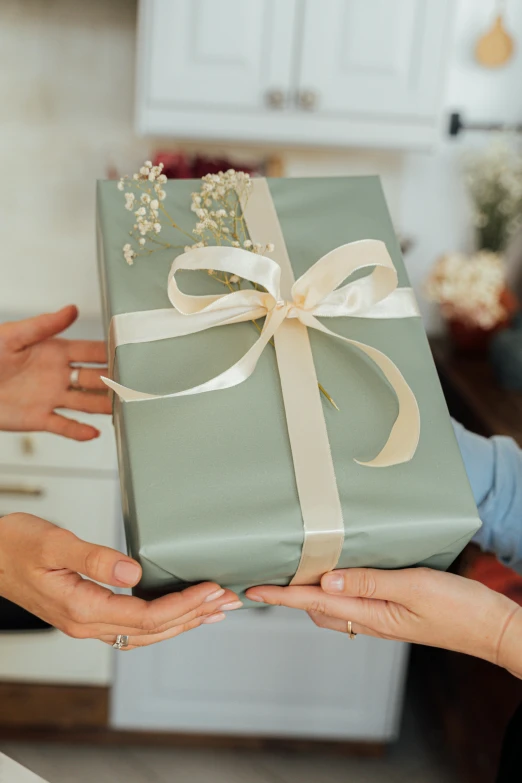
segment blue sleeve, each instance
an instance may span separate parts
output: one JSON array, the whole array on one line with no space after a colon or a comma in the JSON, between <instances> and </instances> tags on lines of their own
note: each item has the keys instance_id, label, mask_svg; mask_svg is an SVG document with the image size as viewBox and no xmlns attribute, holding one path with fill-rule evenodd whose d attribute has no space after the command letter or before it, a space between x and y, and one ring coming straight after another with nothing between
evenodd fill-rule
<instances>
[{"instance_id":1,"label":"blue sleeve","mask_svg":"<svg viewBox=\"0 0 522 783\"><path fill-rule=\"evenodd\" d=\"M494 552L503 563L522 574L522 451L511 438L503 437L484 438L468 431L457 422L453 422L454 429L483 526L473 539L483 550Z\"/></svg>"}]
</instances>

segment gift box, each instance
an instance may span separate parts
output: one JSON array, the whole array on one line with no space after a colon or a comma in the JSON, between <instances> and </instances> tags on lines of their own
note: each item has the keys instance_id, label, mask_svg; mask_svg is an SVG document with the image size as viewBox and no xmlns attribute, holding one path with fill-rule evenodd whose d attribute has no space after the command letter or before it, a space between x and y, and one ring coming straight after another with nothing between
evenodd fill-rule
<instances>
[{"instance_id":1,"label":"gift box","mask_svg":"<svg viewBox=\"0 0 522 783\"><path fill-rule=\"evenodd\" d=\"M378 177L257 180L245 208L246 224L254 242L275 243L274 254L249 254L241 249L196 248L185 252L182 244L125 261L122 252L134 222L114 181L97 184L98 248L105 327L111 339L114 414L128 552L141 563L144 575L136 593L148 597L211 579L240 593L253 585L315 582L327 568L360 566L396 569L419 564L445 570L481 525ZM186 179L164 184L168 213L190 233L195 221L190 196L201 184ZM240 297L224 300L229 291L203 269L222 269L259 282ZM252 327L255 316L264 335Z\"/></svg>"}]
</instances>

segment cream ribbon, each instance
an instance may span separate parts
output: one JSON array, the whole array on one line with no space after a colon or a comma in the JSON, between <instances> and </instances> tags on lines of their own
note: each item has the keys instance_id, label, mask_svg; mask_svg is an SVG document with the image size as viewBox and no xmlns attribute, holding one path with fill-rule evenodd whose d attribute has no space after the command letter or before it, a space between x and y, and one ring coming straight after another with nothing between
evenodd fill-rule
<instances>
[{"instance_id":1,"label":"cream ribbon","mask_svg":"<svg viewBox=\"0 0 522 783\"><path fill-rule=\"evenodd\" d=\"M117 346L125 344L147 342L193 334L210 328L265 318L260 337L237 363L214 378L184 391L159 395L133 390L104 377L105 383L125 402L172 398L230 388L246 381L254 371L261 354L270 340L274 337L305 533L301 561L291 584L308 584L316 582L324 572L336 567L344 539L344 524L307 330L315 329L358 349L380 369L397 396L398 414L385 445L373 460L357 463L369 467L386 467L409 461L416 451L420 434L420 416L415 396L398 368L390 358L376 348L342 336L328 329L318 318L343 317L390 319L420 316L412 289L398 287L397 272L383 242L369 239L340 246L322 257L295 282L283 237L265 180L255 180L257 198L263 202L265 227L268 222L272 232L264 235L276 240L275 260L238 248L217 246L194 249L181 255L173 262L168 279L168 295L173 308L122 314L112 317L109 339L109 354L112 363ZM195 296L184 294L178 287L176 276L180 270L209 270L240 276L266 290L245 289L217 295ZM355 273L372 268L366 276L340 285ZM251 235L252 213L258 213L249 205L245 215ZM273 214L266 214L267 193ZM282 293L282 286L287 292L287 299Z\"/></svg>"}]
</instances>

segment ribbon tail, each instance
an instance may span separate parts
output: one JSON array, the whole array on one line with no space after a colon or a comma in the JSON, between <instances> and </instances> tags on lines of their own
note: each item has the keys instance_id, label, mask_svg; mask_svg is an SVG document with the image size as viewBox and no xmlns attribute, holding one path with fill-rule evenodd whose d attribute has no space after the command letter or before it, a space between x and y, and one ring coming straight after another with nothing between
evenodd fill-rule
<instances>
[{"instance_id":1,"label":"ribbon tail","mask_svg":"<svg viewBox=\"0 0 522 783\"><path fill-rule=\"evenodd\" d=\"M327 334L355 347L368 356L382 372L395 393L399 404L399 412L385 445L375 458L367 462L355 460L360 465L371 467L387 467L400 464L411 460L414 455L418 445L420 436L420 414L416 398L401 372L392 360L379 350L360 342L346 338L330 330L313 316L309 314L302 313L299 318L307 326Z\"/></svg>"},{"instance_id":2,"label":"ribbon tail","mask_svg":"<svg viewBox=\"0 0 522 783\"><path fill-rule=\"evenodd\" d=\"M264 349L283 321L286 316L286 309L271 311L267 316L259 338L238 362L219 375L200 385L179 392L167 394L153 394L134 390L117 383L110 379L102 377L103 382L119 396L124 402L132 402L180 397L193 395L205 392L223 390L240 384L247 380L253 372Z\"/></svg>"}]
</instances>

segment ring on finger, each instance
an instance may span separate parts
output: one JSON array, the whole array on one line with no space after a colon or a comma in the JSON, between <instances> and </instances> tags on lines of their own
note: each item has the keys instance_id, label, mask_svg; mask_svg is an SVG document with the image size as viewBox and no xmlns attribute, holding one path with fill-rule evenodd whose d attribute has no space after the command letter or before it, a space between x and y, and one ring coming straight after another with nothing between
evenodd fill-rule
<instances>
[{"instance_id":1,"label":"ring on finger","mask_svg":"<svg viewBox=\"0 0 522 783\"><path fill-rule=\"evenodd\" d=\"M80 368L76 367L73 367L70 372L69 379L69 387L72 389L79 389L79 384Z\"/></svg>"},{"instance_id":2,"label":"ring on finger","mask_svg":"<svg viewBox=\"0 0 522 783\"><path fill-rule=\"evenodd\" d=\"M129 646L129 636L122 634L118 634L115 641L112 645L114 649L119 650Z\"/></svg>"},{"instance_id":3,"label":"ring on finger","mask_svg":"<svg viewBox=\"0 0 522 783\"><path fill-rule=\"evenodd\" d=\"M352 625L352 621L347 621L347 631L348 635L351 640L355 639L357 635L357 633L353 632Z\"/></svg>"}]
</instances>

